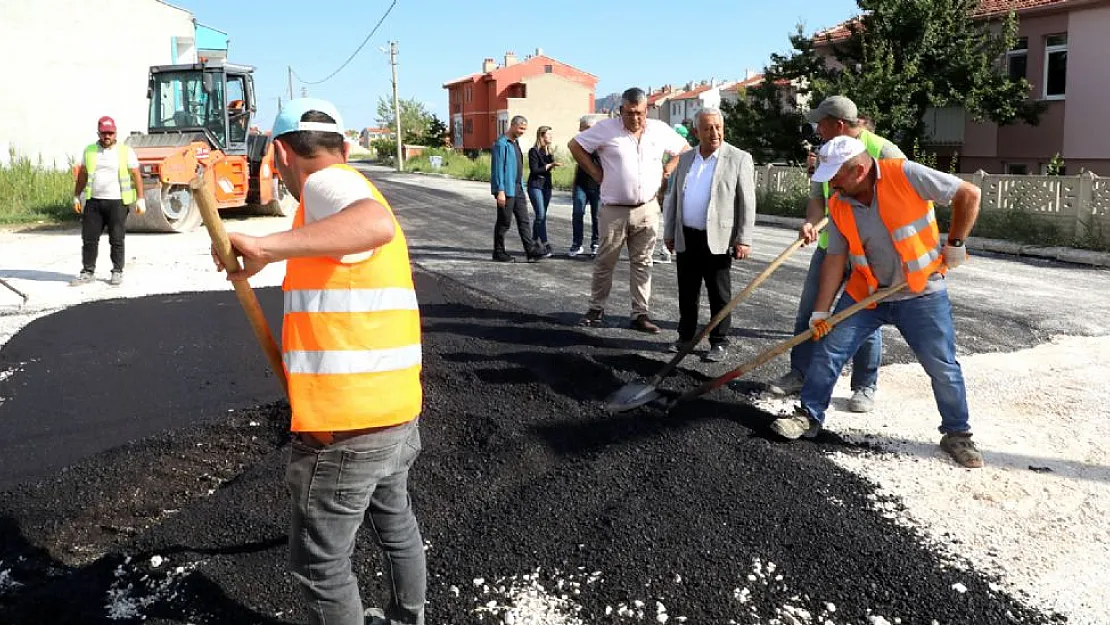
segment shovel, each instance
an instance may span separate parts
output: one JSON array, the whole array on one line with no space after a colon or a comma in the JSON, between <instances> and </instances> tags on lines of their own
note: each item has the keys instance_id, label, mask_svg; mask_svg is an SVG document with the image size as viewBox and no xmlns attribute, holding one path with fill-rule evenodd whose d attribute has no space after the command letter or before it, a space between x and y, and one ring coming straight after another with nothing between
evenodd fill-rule
<instances>
[{"instance_id":1,"label":"shovel","mask_svg":"<svg viewBox=\"0 0 1110 625\"><path fill-rule=\"evenodd\" d=\"M233 281L234 290L251 326L257 340L268 360L275 375L281 384L286 396L288 396L288 387L281 353L272 335L262 309L253 290L247 281ZM205 177L197 176L190 184L191 193L200 210L201 215L216 251L227 272L237 271L241 268L218 213L217 204Z\"/></svg>"},{"instance_id":2,"label":"shovel","mask_svg":"<svg viewBox=\"0 0 1110 625\"><path fill-rule=\"evenodd\" d=\"M656 388L705 337L714 328L742 302L795 252L804 245L804 241L800 238L796 240L777 257L739 293L718 312L694 339L683 345L675 356L653 377L649 380L640 379L627 384L610 395L606 401L606 407L611 412L623 412L643 405L653 401L659 396ZM828 224L828 216L814 226L818 232Z\"/></svg>"},{"instance_id":3,"label":"shovel","mask_svg":"<svg viewBox=\"0 0 1110 625\"><path fill-rule=\"evenodd\" d=\"M681 402L701 396L755 370L766 363L796 346L812 338L814 330L811 328L761 353L751 360L717 378L711 379L680 396L664 403L664 410L668 412ZM855 313L905 288L906 282L899 283L878 291L827 319L830 329ZM652 396L645 401L625 406L616 407L609 405L612 412L624 412L653 401L660 397L659 391L652 389Z\"/></svg>"}]
</instances>

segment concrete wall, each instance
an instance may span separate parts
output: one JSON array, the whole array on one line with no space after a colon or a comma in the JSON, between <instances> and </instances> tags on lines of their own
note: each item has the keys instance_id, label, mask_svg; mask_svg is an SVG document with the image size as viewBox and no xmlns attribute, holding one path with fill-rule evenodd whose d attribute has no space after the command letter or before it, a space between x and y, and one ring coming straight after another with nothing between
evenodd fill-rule
<instances>
[{"instance_id":1,"label":"concrete wall","mask_svg":"<svg viewBox=\"0 0 1110 625\"><path fill-rule=\"evenodd\" d=\"M593 89L555 74L543 74L523 79L527 87L527 98L509 98L507 113L510 118L516 115L524 115L529 121L529 132L520 140L521 148L525 151L534 145L536 130L542 125L551 126L554 136L554 143L562 156L568 155L566 145L578 132L579 120L583 115L592 114Z\"/></svg>"},{"instance_id":2,"label":"concrete wall","mask_svg":"<svg viewBox=\"0 0 1110 625\"><path fill-rule=\"evenodd\" d=\"M192 14L155 0L19 0L0 3L0 58L6 59L4 96L0 98L0 160L7 160L9 146L14 146L20 153L64 169L90 143L96 140L96 121L102 114L115 117L121 136L146 129L148 104L146 97L148 69L151 65L170 64L177 49L175 38L191 41L195 37ZM191 62L195 59L178 59L178 62Z\"/></svg>"}]
</instances>

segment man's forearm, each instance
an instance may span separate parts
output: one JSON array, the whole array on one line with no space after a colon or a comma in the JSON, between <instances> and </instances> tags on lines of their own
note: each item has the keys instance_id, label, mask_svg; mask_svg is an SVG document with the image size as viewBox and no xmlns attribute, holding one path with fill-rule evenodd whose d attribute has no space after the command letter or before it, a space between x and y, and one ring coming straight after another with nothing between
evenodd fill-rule
<instances>
[{"instance_id":1,"label":"man's forearm","mask_svg":"<svg viewBox=\"0 0 1110 625\"><path fill-rule=\"evenodd\" d=\"M130 171L132 182L137 194L137 199L144 199L145 191L141 174L138 169L132 169Z\"/></svg>"},{"instance_id":2,"label":"man's forearm","mask_svg":"<svg viewBox=\"0 0 1110 625\"><path fill-rule=\"evenodd\" d=\"M981 190L976 186L965 182L953 197L951 204L951 223L949 229L948 238L966 240L973 228L980 211Z\"/></svg>"},{"instance_id":3,"label":"man's forearm","mask_svg":"<svg viewBox=\"0 0 1110 625\"><path fill-rule=\"evenodd\" d=\"M364 199L334 215L294 230L284 231L263 237L261 244L265 259L270 263L298 257L338 257L365 252L379 248L393 240L397 231L388 210L376 202Z\"/></svg>"},{"instance_id":4,"label":"man's forearm","mask_svg":"<svg viewBox=\"0 0 1110 625\"><path fill-rule=\"evenodd\" d=\"M834 298L839 290L843 280L845 263L847 262L847 254L827 254L823 262L820 275L818 292L814 308L814 312L831 312Z\"/></svg>"},{"instance_id":5,"label":"man's forearm","mask_svg":"<svg viewBox=\"0 0 1110 625\"><path fill-rule=\"evenodd\" d=\"M87 173L83 166L81 167L78 172L75 186L74 195L79 196L84 191L87 184Z\"/></svg>"},{"instance_id":6,"label":"man's forearm","mask_svg":"<svg viewBox=\"0 0 1110 625\"><path fill-rule=\"evenodd\" d=\"M572 139L568 144L568 148L579 167L589 175L596 181L600 182L602 178L602 174L600 170L586 151L576 140Z\"/></svg>"}]
</instances>

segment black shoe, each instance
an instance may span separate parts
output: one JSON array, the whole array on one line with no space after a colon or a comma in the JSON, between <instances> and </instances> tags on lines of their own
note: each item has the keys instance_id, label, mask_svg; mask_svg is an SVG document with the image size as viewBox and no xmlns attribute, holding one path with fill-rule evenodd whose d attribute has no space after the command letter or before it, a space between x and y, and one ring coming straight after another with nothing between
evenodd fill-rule
<instances>
[{"instance_id":1,"label":"black shoe","mask_svg":"<svg viewBox=\"0 0 1110 625\"><path fill-rule=\"evenodd\" d=\"M510 263L515 262L515 258L508 254L503 252L499 253L495 252L492 257L492 260L498 262L506 262Z\"/></svg>"},{"instance_id":2,"label":"black shoe","mask_svg":"<svg viewBox=\"0 0 1110 625\"><path fill-rule=\"evenodd\" d=\"M604 313L602 309L591 309L579 320L578 325L588 327L602 326Z\"/></svg>"},{"instance_id":3,"label":"black shoe","mask_svg":"<svg viewBox=\"0 0 1110 625\"><path fill-rule=\"evenodd\" d=\"M661 329L651 321L647 314L641 314L634 318L630 323L630 327L635 330L646 333L653 334L659 333Z\"/></svg>"},{"instance_id":4,"label":"black shoe","mask_svg":"<svg viewBox=\"0 0 1110 625\"><path fill-rule=\"evenodd\" d=\"M727 356L728 349L727 348L727 344L715 344L710 347L710 349L703 357L703 362L708 362L715 363L724 361Z\"/></svg>"}]
</instances>

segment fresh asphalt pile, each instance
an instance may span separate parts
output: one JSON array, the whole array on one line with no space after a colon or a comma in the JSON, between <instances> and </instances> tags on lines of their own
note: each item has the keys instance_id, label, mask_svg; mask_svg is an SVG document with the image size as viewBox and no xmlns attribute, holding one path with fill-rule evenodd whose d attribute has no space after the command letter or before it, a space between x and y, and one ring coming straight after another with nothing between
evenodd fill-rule
<instances>
[{"instance_id":1,"label":"fresh asphalt pile","mask_svg":"<svg viewBox=\"0 0 1110 625\"><path fill-rule=\"evenodd\" d=\"M430 563L428 624L668 622L705 623L961 624L1046 623L1061 619L1027 610L968 565L948 566L909 531L879 513L871 485L825 460L824 451L853 449L833 435L791 445L772 440L766 428L771 416L752 407L733 391L725 388L665 415L649 408L612 416L602 411L604 397L630 380L654 373L661 363L635 353L656 345L639 337L605 339L506 307L447 282L421 275L418 284L425 327L425 410L421 421L424 449L410 481ZM282 483L288 406L278 403L230 413L91 457L47 479L23 484L0 495L0 623L304 623L286 567L286 497ZM367 606L383 595L377 546L364 534L354 555ZM682 370L662 386L686 389L703 378ZM142 351L145 334L138 331L130 348ZM230 348L253 339L225 336Z\"/></svg>"}]
</instances>

